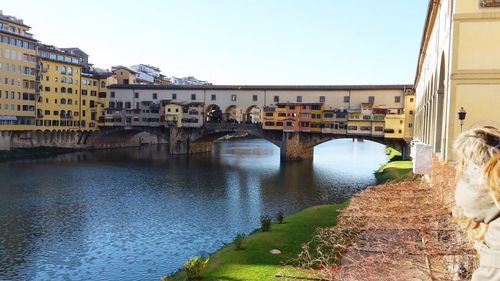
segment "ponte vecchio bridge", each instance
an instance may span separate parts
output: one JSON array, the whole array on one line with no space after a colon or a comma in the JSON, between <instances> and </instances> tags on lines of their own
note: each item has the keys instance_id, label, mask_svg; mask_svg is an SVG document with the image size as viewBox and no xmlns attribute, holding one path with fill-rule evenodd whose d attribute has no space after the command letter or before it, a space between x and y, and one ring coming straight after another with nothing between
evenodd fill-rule
<instances>
[{"instance_id":1,"label":"ponte vecchio bridge","mask_svg":"<svg viewBox=\"0 0 500 281\"><path fill-rule=\"evenodd\" d=\"M103 120L99 123L104 124L96 136L104 137L125 132L129 133L146 131L168 141L171 154L183 154L210 151L213 141L227 134L246 133L263 138L280 147L282 160L295 160L312 159L314 146L333 139L346 138L366 139L390 146L402 152L405 157L408 151L407 146L412 137L414 93L411 85L322 86L223 86L213 85L191 86L167 85L110 85L110 102L104 109Z\"/></svg>"}]
</instances>

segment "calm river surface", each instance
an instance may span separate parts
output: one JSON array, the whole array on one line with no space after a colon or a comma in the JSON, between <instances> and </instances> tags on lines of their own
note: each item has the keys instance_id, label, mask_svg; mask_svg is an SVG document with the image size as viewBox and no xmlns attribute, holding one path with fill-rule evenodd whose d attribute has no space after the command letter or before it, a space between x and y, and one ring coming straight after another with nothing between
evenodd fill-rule
<instances>
[{"instance_id":1,"label":"calm river surface","mask_svg":"<svg viewBox=\"0 0 500 281\"><path fill-rule=\"evenodd\" d=\"M119 150L72 153L45 159L14 161L0 163L0 280L154 280L179 268L188 256L210 253L231 240L237 232L249 232L259 226L258 217L265 213L273 215L281 209L286 215L316 204L336 202L374 182L373 171L386 160L383 146L372 142L332 141L315 148L314 162L280 163L279 149L266 141L256 139L217 143L212 154L168 157L165 147L145 147Z\"/></svg>"}]
</instances>

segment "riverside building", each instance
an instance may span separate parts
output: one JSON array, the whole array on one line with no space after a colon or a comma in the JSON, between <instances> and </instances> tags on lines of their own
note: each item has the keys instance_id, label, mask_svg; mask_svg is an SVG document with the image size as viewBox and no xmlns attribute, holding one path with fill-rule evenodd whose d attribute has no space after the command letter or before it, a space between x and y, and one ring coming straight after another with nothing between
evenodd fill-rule
<instances>
[{"instance_id":1,"label":"riverside building","mask_svg":"<svg viewBox=\"0 0 500 281\"><path fill-rule=\"evenodd\" d=\"M415 120L415 139L431 146L434 153L438 155L441 160L453 160L452 144L462 130L474 127L489 125L500 127L500 111L498 107L500 94L500 0L434 0L429 2L416 73L415 82L416 97ZM457 114L462 108L467 113L462 126Z\"/></svg>"},{"instance_id":2,"label":"riverside building","mask_svg":"<svg viewBox=\"0 0 500 281\"><path fill-rule=\"evenodd\" d=\"M37 85L36 66L36 46L37 42L29 32L30 28L23 21L13 16L5 15L0 10L0 131L34 130L35 126L35 101L38 89Z\"/></svg>"}]
</instances>

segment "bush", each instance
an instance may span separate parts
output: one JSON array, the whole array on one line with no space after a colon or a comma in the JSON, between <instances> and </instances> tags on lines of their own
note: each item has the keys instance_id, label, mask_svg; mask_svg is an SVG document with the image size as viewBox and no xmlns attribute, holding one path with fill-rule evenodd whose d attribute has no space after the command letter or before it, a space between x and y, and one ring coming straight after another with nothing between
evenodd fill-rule
<instances>
[{"instance_id":1,"label":"bush","mask_svg":"<svg viewBox=\"0 0 500 281\"><path fill-rule=\"evenodd\" d=\"M269 232L271 229L271 222L272 220L270 216L266 215L262 215L260 218L261 226L261 231L264 232Z\"/></svg>"},{"instance_id":2,"label":"bush","mask_svg":"<svg viewBox=\"0 0 500 281\"><path fill-rule=\"evenodd\" d=\"M276 216L276 219L279 224L282 224L284 219L284 215L282 211L279 211Z\"/></svg>"},{"instance_id":3,"label":"bush","mask_svg":"<svg viewBox=\"0 0 500 281\"><path fill-rule=\"evenodd\" d=\"M243 248L244 241L246 237L246 235L242 233L237 233L233 241L234 244L236 249L238 250L242 250Z\"/></svg>"},{"instance_id":4,"label":"bush","mask_svg":"<svg viewBox=\"0 0 500 281\"><path fill-rule=\"evenodd\" d=\"M182 268L182 270L186 273L188 280L191 279L197 278L208 263L209 259L208 257L204 258L198 257L190 257L184 264Z\"/></svg>"}]
</instances>

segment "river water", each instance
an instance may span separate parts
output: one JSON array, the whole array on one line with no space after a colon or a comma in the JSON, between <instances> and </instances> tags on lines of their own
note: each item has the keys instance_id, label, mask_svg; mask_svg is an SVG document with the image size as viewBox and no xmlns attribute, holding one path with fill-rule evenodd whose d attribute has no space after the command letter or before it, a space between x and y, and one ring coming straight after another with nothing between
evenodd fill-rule
<instances>
[{"instance_id":1,"label":"river water","mask_svg":"<svg viewBox=\"0 0 500 281\"><path fill-rule=\"evenodd\" d=\"M238 231L247 233L258 227L260 214L274 215L279 211L289 214L316 204L337 202L375 182L372 172L387 160L382 145L366 141L336 140L315 147L314 162L280 163L279 148L263 140L254 139L216 143L212 154L184 156L168 156L166 147L160 146L115 150L71 153L43 159L13 161L0 163L0 280L154 280L179 268L188 256L208 254L231 240Z\"/></svg>"}]
</instances>

